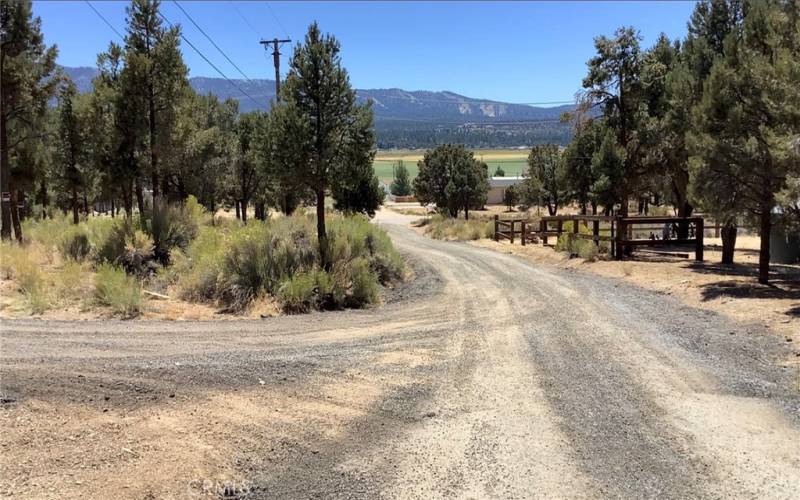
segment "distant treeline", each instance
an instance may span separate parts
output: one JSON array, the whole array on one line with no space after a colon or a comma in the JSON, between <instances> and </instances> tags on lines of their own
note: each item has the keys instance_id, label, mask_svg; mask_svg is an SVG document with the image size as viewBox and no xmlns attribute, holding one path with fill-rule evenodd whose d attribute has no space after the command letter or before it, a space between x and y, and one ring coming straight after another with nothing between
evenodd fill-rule
<instances>
[{"instance_id":1,"label":"distant treeline","mask_svg":"<svg viewBox=\"0 0 800 500\"><path fill-rule=\"evenodd\" d=\"M526 123L495 125L491 124L481 124L454 126L428 125L415 122L388 122L376 119L376 136L378 147L382 149L403 148L427 148L442 144L463 144L471 148L489 148L552 143L566 146L571 141L573 133L572 125L553 121L537 123Z\"/></svg>"}]
</instances>

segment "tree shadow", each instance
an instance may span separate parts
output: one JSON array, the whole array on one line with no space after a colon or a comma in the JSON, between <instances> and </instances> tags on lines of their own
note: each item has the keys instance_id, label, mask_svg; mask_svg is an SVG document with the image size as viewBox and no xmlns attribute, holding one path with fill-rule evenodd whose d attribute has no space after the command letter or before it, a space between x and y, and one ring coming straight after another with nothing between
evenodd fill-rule
<instances>
[{"instance_id":1,"label":"tree shadow","mask_svg":"<svg viewBox=\"0 0 800 500\"><path fill-rule=\"evenodd\" d=\"M725 265L718 263L705 263L692 263L687 267L694 272L722 277L741 278L751 278L746 280L736 279L726 279L701 285L701 293L704 301L722 297L739 298L800 300L800 269L794 266L775 264L770 265L770 283L766 285L757 282L758 272L758 265L754 263L739 263L732 265ZM800 315L800 305L786 313L792 315Z\"/></svg>"}]
</instances>

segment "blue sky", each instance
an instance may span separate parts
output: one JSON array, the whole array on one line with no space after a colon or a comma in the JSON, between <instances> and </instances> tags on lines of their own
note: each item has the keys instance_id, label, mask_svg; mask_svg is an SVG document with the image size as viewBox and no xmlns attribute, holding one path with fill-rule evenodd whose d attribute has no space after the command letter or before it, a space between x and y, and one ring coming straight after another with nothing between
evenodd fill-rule
<instances>
[{"instance_id":1,"label":"blue sky","mask_svg":"<svg viewBox=\"0 0 800 500\"><path fill-rule=\"evenodd\" d=\"M272 62L258 43L259 37L289 36L293 41L301 40L309 23L316 20L324 31L334 34L342 43L342 58L356 88L398 87L408 90L449 90L472 97L518 102L562 101L572 99L585 73L586 62L593 54L593 37L602 34L610 35L619 26L634 26L642 32L644 46L649 46L662 31L672 38L683 37L694 3L673 1L561 2L262 2L180 1L181 5L243 71L250 78L273 78ZM68 66L94 66L97 53L119 37L82 1L34 1L34 13L41 17L46 41L60 46L59 63ZM170 21L182 24L186 36L230 78L241 77L170 0L162 2L162 11ZM93 1L93 5L124 35L126 1ZM181 46L192 76L219 76L189 46ZM282 74L287 70L283 56Z\"/></svg>"}]
</instances>

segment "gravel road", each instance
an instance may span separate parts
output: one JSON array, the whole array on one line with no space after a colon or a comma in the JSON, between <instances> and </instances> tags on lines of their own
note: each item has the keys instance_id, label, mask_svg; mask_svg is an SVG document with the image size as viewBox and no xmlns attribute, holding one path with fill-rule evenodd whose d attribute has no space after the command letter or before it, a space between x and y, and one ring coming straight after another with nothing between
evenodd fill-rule
<instances>
[{"instance_id":1,"label":"gravel road","mask_svg":"<svg viewBox=\"0 0 800 500\"><path fill-rule=\"evenodd\" d=\"M678 304L674 299L589 274L531 265L515 257L463 244L430 240L401 225L409 219L384 210L378 217L413 266L415 279L387 293L386 304L370 310L334 312L256 321L186 322L85 322L3 321L0 360L3 401L0 412L0 494L25 498L188 498L230 496L262 498L797 498L800 482L800 376L790 344L761 330Z\"/></svg>"}]
</instances>

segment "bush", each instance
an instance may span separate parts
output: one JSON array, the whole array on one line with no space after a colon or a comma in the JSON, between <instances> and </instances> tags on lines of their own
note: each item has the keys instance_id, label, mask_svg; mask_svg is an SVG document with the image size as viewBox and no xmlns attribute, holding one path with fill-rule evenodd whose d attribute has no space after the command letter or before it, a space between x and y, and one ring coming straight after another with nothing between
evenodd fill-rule
<instances>
[{"instance_id":1,"label":"bush","mask_svg":"<svg viewBox=\"0 0 800 500\"><path fill-rule=\"evenodd\" d=\"M309 272L301 272L283 282L278 291L278 297L282 304L285 311L292 313L297 313L306 312L314 306L315 296L319 289L319 282L323 281L326 287L328 284L328 278L324 271L316 270Z\"/></svg>"},{"instance_id":2,"label":"bush","mask_svg":"<svg viewBox=\"0 0 800 500\"><path fill-rule=\"evenodd\" d=\"M99 262L120 266L128 273L140 276L151 274L155 269L152 260L154 256L154 246L153 241L148 235L137 229L135 224L127 220L123 220L111 228L106 240L98 253Z\"/></svg>"},{"instance_id":3,"label":"bush","mask_svg":"<svg viewBox=\"0 0 800 500\"><path fill-rule=\"evenodd\" d=\"M1 243L0 248L0 266L6 279L14 279L24 297L28 306L34 314L40 314L50 307L44 278L39 265L29 258L28 250L13 243Z\"/></svg>"},{"instance_id":4,"label":"bush","mask_svg":"<svg viewBox=\"0 0 800 500\"><path fill-rule=\"evenodd\" d=\"M592 262L596 261L599 255L600 251L599 247L592 241L588 240L582 240L578 242L578 255L583 259L588 262Z\"/></svg>"},{"instance_id":5,"label":"bush","mask_svg":"<svg viewBox=\"0 0 800 500\"><path fill-rule=\"evenodd\" d=\"M95 277L95 296L99 303L111 307L113 311L126 317L133 317L141 311L142 300L140 283L134 277L128 276L122 268L107 264L100 264L97 269Z\"/></svg>"},{"instance_id":6,"label":"bush","mask_svg":"<svg viewBox=\"0 0 800 500\"><path fill-rule=\"evenodd\" d=\"M170 254L173 248L186 249L198 233L198 225L199 211L195 204L179 206L162 203L158 203L153 207L147 230L153 240L153 250L154 258L163 265L168 265L170 261Z\"/></svg>"},{"instance_id":7,"label":"bush","mask_svg":"<svg viewBox=\"0 0 800 500\"><path fill-rule=\"evenodd\" d=\"M58 249L63 258L70 259L77 262L82 262L90 255L92 248L90 242L90 237L86 224L71 225L63 234L58 243Z\"/></svg>"},{"instance_id":8,"label":"bush","mask_svg":"<svg viewBox=\"0 0 800 500\"><path fill-rule=\"evenodd\" d=\"M178 252L173 267L173 273L179 277L180 296L186 300L203 301L213 300L217 296L219 283L225 256L226 248L224 234L219 230L212 228L201 228L197 237L190 245L186 252Z\"/></svg>"},{"instance_id":9,"label":"bush","mask_svg":"<svg viewBox=\"0 0 800 500\"><path fill-rule=\"evenodd\" d=\"M356 307L361 307L365 305L375 303L378 297L378 277L374 270L370 267L369 262L364 258L357 258L350 263L349 268L349 275L352 291L349 300L350 305Z\"/></svg>"}]
</instances>

